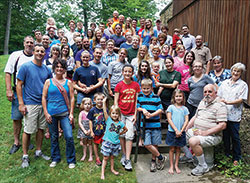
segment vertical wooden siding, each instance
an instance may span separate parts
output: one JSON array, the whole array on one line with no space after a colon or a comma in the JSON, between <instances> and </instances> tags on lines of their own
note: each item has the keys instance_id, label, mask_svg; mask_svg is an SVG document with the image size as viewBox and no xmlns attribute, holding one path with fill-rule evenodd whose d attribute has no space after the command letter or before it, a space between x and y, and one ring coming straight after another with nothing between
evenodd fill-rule
<instances>
[{"instance_id":1,"label":"vertical wooden siding","mask_svg":"<svg viewBox=\"0 0 250 183\"><path fill-rule=\"evenodd\" d=\"M171 35L174 28L180 28L183 24L187 24L190 29L190 33L195 36L199 34L203 36L204 41L207 42L213 56L218 55L222 56L225 68L230 68L233 64L240 61L245 64L247 68L247 72L243 74L243 78L250 86L250 16L250 0L197 0L187 7L188 8L183 9L175 16L168 21L169 31ZM174 0L174 8L178 2L179 4L179 0ZM250 102L250 96L248 100Z\"/></svg>"}]
</instances>

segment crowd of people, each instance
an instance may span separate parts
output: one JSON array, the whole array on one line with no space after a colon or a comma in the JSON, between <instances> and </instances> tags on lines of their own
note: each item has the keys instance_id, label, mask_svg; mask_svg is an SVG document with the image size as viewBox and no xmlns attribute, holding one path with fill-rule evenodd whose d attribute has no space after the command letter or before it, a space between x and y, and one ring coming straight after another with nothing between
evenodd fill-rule
<instances>
[{"instance_id":1,"label":"crowd of people","mask_svg":"<svg viewBox=\"0 0 250 183\"><path fill-rule=\"evenodd\" d=\"M248 85L240 78L245 70L245 65L239 62L233 65L230 70L223 68L223 59L219 56L212 57L210 50L204 43L201 35L194 36L190 34L188 25L184 24L181 29L177 28L173 30L173 36L168 34L168 27L161 24L161 20L156 20L154 28L152 20L143 18L139 20L123 16L114 11L113 17L108 19L107 24L101 22L97 24L92 22L88 30L83 30L83 22L71 20L68 25L69 31L65 27L57 29L56 22L52 17L48 18L45 34L38 30L34 30L34 38L28 35L24 39L24 50L14 52L10 55L4 71L6 75L6 96L12 103L11 117L13 121L14 143L10 150L9 155L17 152L21 146L20 135L23 121L22 150L23 148L22 165L23 169L30 165L28 150L32 148L29 137L36 132L36 146L35 157L51 160L50 167L54 168L61 159L59 145L59 136L62 131L66 142L66 157L69 168L74 168L76 164L76 153L73 134L74 120L74 108L79 107L78 124L79 128L77 136L83 149L83 155L80 161L85 161L89 149L89 162L93 161L93 148L94 150L95 162L98 166L102 166L101 179L105 179L105 168L110 157L111 171L116 175L120 174L114 169L114 158L122 151L121 163L127 171L132 171L133 167L130 159L138 112L142 112L145 123L145 138L141 139L141 143L152 153L150 168L151 173L163 169L168 159L158 151L158 147L161 143L161 120L165 120L169 123L166 142L170 146L169 157L170 167L168 173L181 173L177 163L194 162L194 155L198 161L198 165L190 172L194 175L202 175L210 170L204 156L204 147L214 146L220 143L223 138L226 156L230 156L232 151L232 159L235 166L241 158L239 131L242 112L243 102L247 100L248 92ZM45 131L51 142L51 155L47 156L42 151L42 144ZM186 154L180 157L181 150ZM10 83L13 75L13 84ZM141 127L144 125L139 121Z\"/></svg>"}]
</instances>

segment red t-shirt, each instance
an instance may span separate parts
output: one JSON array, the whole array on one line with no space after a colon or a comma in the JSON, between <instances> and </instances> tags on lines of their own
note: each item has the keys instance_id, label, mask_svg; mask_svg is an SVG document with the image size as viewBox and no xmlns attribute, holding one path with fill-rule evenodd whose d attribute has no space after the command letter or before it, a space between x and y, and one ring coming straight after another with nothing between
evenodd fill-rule
<instances>
[{"instance_id":1,"label":"red t-shirt","mask_svg":"<svg viewBox=\"0 0 250 183\"><path fill-rule=\"evenodd\" d=\"M115 88L115 92L119 93L118 106L120 107L122 115L134 115L135 111L136 95L136 94L140 92L140 87L138 83L134 81L133 81L129 84L125 84L124 81L120 81L116 86Z\"/></svg>"}]
</instances>

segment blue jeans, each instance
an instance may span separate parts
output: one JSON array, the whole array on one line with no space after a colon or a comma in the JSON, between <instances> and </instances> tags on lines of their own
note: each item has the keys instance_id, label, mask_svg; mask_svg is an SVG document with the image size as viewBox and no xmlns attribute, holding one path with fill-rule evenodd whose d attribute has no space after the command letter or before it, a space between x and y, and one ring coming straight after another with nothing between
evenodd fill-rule
<instances>
[{"instance_id":1,"label":"blue jeans","mask_svg":"<svg viewBox=\"0 0 250 183\"><path fill-rule=\"evenodd\" d=\"M231 143L231 139L232 141L232 146L233 156L233 160L239 161L241 158L241 147L239 133L240 124L239 122L227 121L227 126L225 130L223 130L223 138L225 150L226 157L230 155Z\"/></svg>"},{"instance_id":2,"label":"blue jeans","mask_svg":"<svg viewBox=\"0 0 250 183\"><path fill-rule=\"evenodd\" d=\"M66 116L57 116L52 117L52 124L49 124L49 130L51 138L51 155L52 161L60 162L61 158L59 144L59 138L58 140L59 135L58 130L58 122L60 122L61 126L61 127L63 130L64 137L66 141L66 154L67 162L68 164L72 163L76 163L75 152L74 142L73 138L72 129L72 125L71 125L69 120L68 115Z\"/></svg>"}]
</instances>

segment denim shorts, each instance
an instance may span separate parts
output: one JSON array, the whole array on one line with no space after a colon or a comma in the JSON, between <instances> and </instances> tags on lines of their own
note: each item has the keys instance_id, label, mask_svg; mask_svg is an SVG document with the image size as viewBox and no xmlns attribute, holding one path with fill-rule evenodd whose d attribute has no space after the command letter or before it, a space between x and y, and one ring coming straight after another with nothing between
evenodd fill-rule
<instances>
[{"instance_id":1,"label":"denim shorts","mask_svg":"<svg viewBox=\"0 0 250 183\"><path fill-rule=\"evenodd\" d=\"M17 95L15 91L14 94L14 99L12 101L11 117L12 120L21 120L23 119L23 115L22 114L19 110L18 107L19 109L19 105Z\"/></svg>"},{"instance_id":2,"label":"denim shorts","mask_svg":"<svg viewBox=\"0 0 250 183\"><path fill-rule=\"evenodd\" d=\"M119 144L114 144L108 141L106 141L104 140L101 147L101 153L105 156L118 156L121 150L121 146L119 142Z\"/></svg>"},{"instance_id":3,"label":"denim shorts","mask_svg":"<svg viewBox=\"0 0 250 183\"><path fill-rule=\"evenodd\" d=\"M145 147L147 145L158 145L162 144L162 140L161 142L162 137L161 130L159 129L146 129L145 132L145 138L144 143Z\"/></svg>"}]
</instances>

